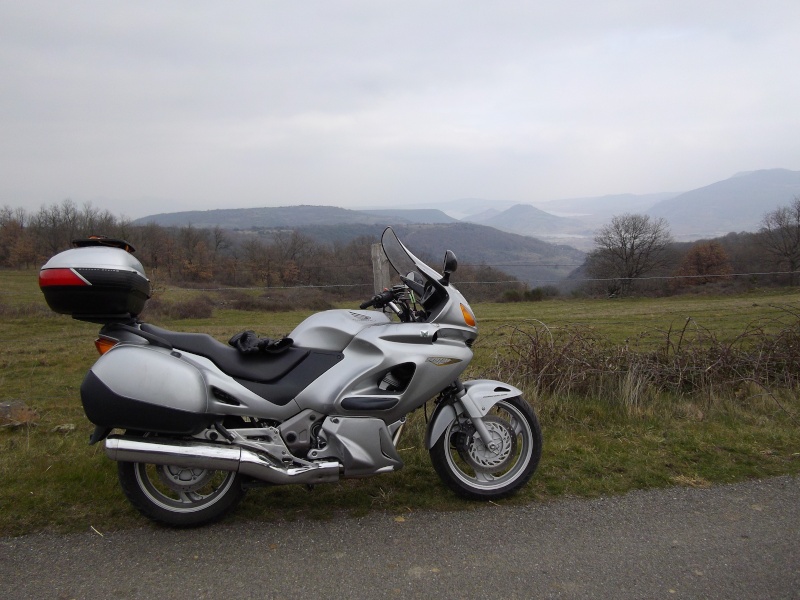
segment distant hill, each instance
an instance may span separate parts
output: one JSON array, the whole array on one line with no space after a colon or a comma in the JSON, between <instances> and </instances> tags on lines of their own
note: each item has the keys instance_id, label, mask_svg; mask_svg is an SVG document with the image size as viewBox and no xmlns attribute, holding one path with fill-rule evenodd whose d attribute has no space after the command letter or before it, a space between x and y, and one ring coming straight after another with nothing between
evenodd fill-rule
<instances>
[{"instance_id":1,"label":"distant hill","mask_svg":"<svg viewBox=\"0 0 800 600\"><path fill-rule=\"evenodd\" d=\"M504 232L491 227L461 222L432 224L392 224L399 236L413 252L434 266L439 266L446 249L454 250L461 265L485 265L494 267L534 286L546 285L562 281L578 265L583 263L586 254L569 246L551 244L535 238ZM346 243L358 237L371 237L377 242L385 226L353 223L344 225L313 225L292 228L318 242L327 244ZM281 228L257 230L259 237L266 239L279 232Z\"/></svg>"},{"instance_id":2,"label":"distant hill","mask_svg":"<svg viewBox=\"0 0 800 600\"><path fill-rule=\"evenodd\" d=\"M400 238L410 249L436 266L441 262L445 248L456 252L460 264L492 266L534 286L546 285L562 280L578 265L582 264L586 253L569 246L551 244L535 238L504 232L488 226L460 222L449 224L395 226Z\"/></svg>"},{"instance_id":3,"label":"distant hill","mask_svg":"<svg viewBox=\"0 0 800 600\"><path fill-rule=\"evenodd\" d=\"M290 228L311 225L328 225L357 223L368 224L379 224L386 221L384 217L336 207L300 205L300 206L223 209L200 211L188 211L151 215L135 220L133 224L155 223L166 227L191 225L196 227L205 228L217 226L228 229L277 228ZM398 219L403 222L409 221Z\"/></svg>"},{"instance_id":4,"label":"distant hill","mask_svg":"<svg viewBox=\"0 0 800 600\"><path fill-rule=\"evenodd\" d=\"M438 223L451 223L458 222L458 219L452 217L437 209L387 209L371 210L359 210L360 213L379 217L387 221L417 223L422 224L429 223L433 224Z\"/></svg>"},{"instance_id":5,"label":"distant hill","mask_svg":"<svg viewBox=\"0 0 800 600\"><path fill-rule=\"evenodd\" d=\"M291 228L318 225L344 225L357 224L382 225L401 223L451 223L457 220L436 209L353 210L328 206L300 205L302 206L221 209L156 214L137 219L134 224L156 223L162 226L183 226L190 225L201 228L220 227L227 229L275 228Z\"/></svg>"},{"instance_id":6,"label":"distant hill","mask_svg":"<svg viewBox=\"0 0 800 600\"><path fill-rule=\"evenodd\" d=\"M508 232L538 238L549 243L560 244L567 244L583 250L589 249L593 244L592 240L594 233L592 225L579 218L557 216L537 208L529 204L517 204L499 213L488 211L466 219L472 221Z\"/></svg>"},{"instance_id":7,"label":"distant hill","mask_svg":"<svg viewBox=\"0 0 800 600\"><path fill-rule=\"evenodd\" d=\"M614 216L626 213L637 213L666 218L675 239L681 242L721 236L731 232L754 232L758 230L764 214L778 207L788 205L796 197L800 197L800 172L783 169L769 169L742 173L704 187L678 194L670 193L639 195L627 194L556 201L540 204L538 208L525 204L513 206L500 213L484 212L468 218L468 220L555 243L568 244L585 251L592 250L595 233Z\"/></svg>"},{"instance_id":8,"label":"distant hill","mask_svg":"<svg viewBox=\"0 0 800 600\"><path fill-rule=\"evenodd\" d=\"M637 213L666 218L677 241L687 241L724 235L730 232L756 231L765 213L788 204L796 197L800 197L800 171L772 169L744 173L704 187L682 193L624 194L553 201L536 206L475 198L467 198L430 205L416 205L403 209L387 209L351 210L327 206L303 206L225 209L158 214L138 219L135 224L153 222L165 226L219 227L242 230L316 229L314 235L327 241L346 241L358 235L378 235L385 225L438 224L454 224L457 219L540 240L558 246L568 245L583 251L592 250L595 233L616 214Z\"/></svg>"},{"instance_id":9,"label":"distant hill","mask_svg":"<svg viewBox=\"0 0 800 600\"><path fill-rule=\"evenodd\" d=\"M684 241L724 235L730 232L757 231L764 214L778 207L790 204L795 197L800 197L800 172L783 169L772 169L741 173L722 181L681 194L675 197L658 203L648 211L649 216L666 218L676 239Z\"/></svg>"},{"instance_id":10,"label":"distant hill","mask_svg":"<svg viewBox=\"0 0 800 600\"><path fill-rule=\"evenodd\" d=\"M600 219L606 219L614 215L626 213L644 213L659 202L675 197L679 193L654 193L650 194L618 194L595 197L584 197L559 200L535 204L538 208L560 216L590 217L596 221Z\"/></svg>"},{"instance_id":11,"label":"distant hill","mask_svg":"<svg viewBox=\"0 0 800 600\"><path fill-rule=\"evenodd\" d=\"M555 231L564 232L583 229L583 225L574 219L554 215L537 208L529 204L517 204L497 214L479 217L481 224L490 226L524 235L535 236L543 234L547 235Z\"/></svg>"}]
</instances>

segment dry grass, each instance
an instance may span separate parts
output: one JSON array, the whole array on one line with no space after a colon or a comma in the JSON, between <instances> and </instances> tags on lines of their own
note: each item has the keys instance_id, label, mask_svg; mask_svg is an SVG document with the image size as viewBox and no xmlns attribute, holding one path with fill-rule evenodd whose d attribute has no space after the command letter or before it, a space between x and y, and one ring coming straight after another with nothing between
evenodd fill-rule
<instances>
[{"instance_id":1,"label":"dry grass","mask_svg":"<svg viewBox=\"0 0 800 600\"><path fill-rule=\"evenodd\" d=\"M758 396L771 396L776 403L775 390L796 390L800 384L800 316L789 310L784 310L780 319L772 318L766 323L753 322L730 341L722 343L712 331L689 319L678 329L652 330L622 344L614 344L600 331L584 326L560 327L556 333L540 321L530 321L504 326L506 343L494 350L489 370L495 378L515 382L538 397L581 397L605 400L631 411L640 410L666 396L707 406L719 398L747 402Z\"/></svg>"},{"instance_id":2,"label":"dry grass","mask_svg":"<svg viewBox=\"0 0 800 600\"><path fill-rule=\"evenodd\" d=\"M636 300L621 302L580 300L474 305L482 331L469 377L490 376L521 385L540 416L544 433L544 454L537 474L519 495L503 503L536 501L566 495L590 496L619 493L638 488L674 485L699 486L742 479L800 472L800 440L798 387L800 344L795 296L777 292L738 298ZM86 444L92 427L83 414L78 391L82 378L97 356L92 341L100 327L49 313L37 288L35 273L0 273L4 295L0 296L0 403L18 403L5 422L19 425L0 429L0 535L15 535L45 529L60 531L105 530L148 525L127 503L117 486L115 465L105 457L101 447ZM232 519L322 518L340 509L357 515L377 508L402 514L420 509L468 509L471 505L455 497L438 482L422 443L425 427L424 412L412 414L399 448L406 468L385 476L318 486L312 494L297 486L253 490ZM214 302L213 318L166 313L150 320L163 327L208 333L223 341L241 329L252 329L265 336L280 338L312 311L281 312L234 309L219 297ZM184 303L204 292L164 289L158 295L167 303Z\"/></svg>"}]
</instances>

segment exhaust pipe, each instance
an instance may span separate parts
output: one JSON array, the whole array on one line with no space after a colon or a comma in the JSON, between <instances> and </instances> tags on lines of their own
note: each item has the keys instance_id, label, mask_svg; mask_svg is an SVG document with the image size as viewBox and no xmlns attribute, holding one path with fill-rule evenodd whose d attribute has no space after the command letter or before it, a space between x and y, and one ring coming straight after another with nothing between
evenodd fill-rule
<instances>
[{"instance_id":1,"label":"exhaust pipe","mask_svg":"<svg viewBox=\"0 0 800 600\"><path fill-rule=\"evenodd\" d=\"M123 462L134 462L161 465L172 465L185 468L197 468L238 472L262 481L277 485L298 483L307 484L334 482L339 479L340 465L335 461L318 462L310 466L286 468L276 466L268 462L265 457L247 448L208 444L199 441L179 440L165 440L119 436L110 436L105 441L106 455L113 460Z\"/></svg>"}]
</instances>

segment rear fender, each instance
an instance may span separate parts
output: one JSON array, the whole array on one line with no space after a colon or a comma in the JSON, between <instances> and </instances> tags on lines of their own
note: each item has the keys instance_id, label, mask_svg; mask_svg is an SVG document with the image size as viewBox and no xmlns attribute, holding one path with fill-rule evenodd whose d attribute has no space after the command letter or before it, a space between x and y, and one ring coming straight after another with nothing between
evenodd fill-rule
<instances>
[{"instance_id":1,"label":"rear fender","mask_svg":"<svg viewBox=\"0 0 800 600\"><path fill-rule=\"evenodd\" d=\"M433 414L426 431L425 444L429 450L437 442L449 424L459 415L465 413L471 418L478 419L486 415L498 401L514 398L522 395L522 391L515 387L499 381L491 380L474 380L464 382L464 395L453 402L443 402L438 405Z\"/></svg>"}]
</instances>

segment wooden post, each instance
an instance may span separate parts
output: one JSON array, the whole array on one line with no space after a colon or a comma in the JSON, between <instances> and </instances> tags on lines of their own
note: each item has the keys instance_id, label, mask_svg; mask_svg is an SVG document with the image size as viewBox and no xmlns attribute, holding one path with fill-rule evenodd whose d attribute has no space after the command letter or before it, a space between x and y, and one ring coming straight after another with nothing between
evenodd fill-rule
<instances>
[{"instance_id":1,"label":"wooden post","mask_svg":"<svg viewBox=\"0 0 800 600\"><path fill-rule=\"evenodd\" d=\"M385 255L381 243L371 245L371 253L373 269L374 289L376 294L391 286L391 268Z\"/></svg>"}]
</instances>

